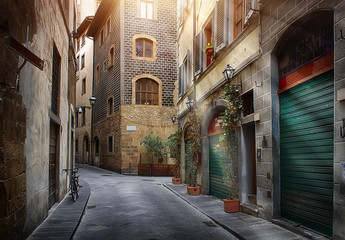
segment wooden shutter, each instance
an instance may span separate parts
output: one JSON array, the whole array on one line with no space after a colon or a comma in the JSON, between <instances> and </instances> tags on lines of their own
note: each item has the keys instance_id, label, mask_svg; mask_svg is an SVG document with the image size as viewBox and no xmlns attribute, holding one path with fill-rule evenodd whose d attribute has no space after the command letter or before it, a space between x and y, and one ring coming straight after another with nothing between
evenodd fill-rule
<instances>
[{"instance_id":1,"label":"wooden shutter","mask_svg":"<svg viewBox=\"0 0 345 240\"><path fill-rule=\"evenodd\" d=\"M187 90L191 85L190 72L190 50L187 51L186 64L186 77L185 82L186 80L186 86L185 86Z\"/></svg>"},{"instance_id":2,"label":"wooden shutter","mask_svg":"<svg viewBox=\"0 0 345 240\"><path fill-rule=\"evenodd\" d=\"M228 38L227 39L228 21L228 0L219 0L216 4L216 6L214 12L214 31L215 51L217 52L224 48L227 44Z\"/></svg>"},{"instance_id":3,"label":"wooden shutter","mask_svg":"<svg viewBox=\"0 0 345 240\"><path fill-rule=\"evenodd\" d=\"M178 95L180 96L182 95L183 87L183 63L179 68L178 83Z\"/></svg>"},{"instance_id":4,"label":"wooden shutter","mask_svg":"<svg viewBox=\"0 0 345 240\"><path fill-rule=\"evenodd\" d=\"M202 54L201 50L202 42L202 35L200 31L195 37L194 42L195 40L194 45L193 55L194 65L194 76L201 74L202 70Z\"/></svg>"}]
</instances>

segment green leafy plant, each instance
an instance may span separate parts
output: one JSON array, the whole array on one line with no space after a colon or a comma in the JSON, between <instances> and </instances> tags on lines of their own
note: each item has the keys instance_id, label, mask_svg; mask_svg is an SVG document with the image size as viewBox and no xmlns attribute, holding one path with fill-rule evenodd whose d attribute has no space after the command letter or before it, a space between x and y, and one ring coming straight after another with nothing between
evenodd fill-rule
<instances>
[{"instance_id":1,"label":"green leafy plant","mask_svg":"<svg viewBox=\"0 0 345 240\"><path fill-rule=\"evenodd\" d=\"M223 94L223 98L227 101L227 108L224 112L224 115L222 125L223 133L220 137L220 143L225 150L227 155L228 161L228 166L224 166L224 176L223 181L225 185L229 187L230 190L229 199L233 199L238 198L238 193L239 191L238 186L238 182L237 159L238 141L236 133L236 129L238 125L240 118L241 110L243 106L243 102L240 96L239 90L236 85L231 85L230 83L226 83Z\"/></svg>"},{"instance_id":2,"label":"green leafy plant","mask_svg":"<svg viewBox=\"0 0 345 240\"><path fill-rule=\"evenodd\" d=\"M180 158L181 150L182 130L181 128L178 128L177 131L169 136L167 142L166 140L166 144L169 148L170 152L170 156L175 159L175 165L173 169L173 173L175 178L180 178L181 176L180 172L181 164L181 156Z\"/></svg>"},{"instance_id":3,"label":"green leafy plant","mask_svg":"<svg viewBox=\"0 0 345 240\"><path fill-rule=\"evenodd\" d=\"M201 133L201 121L200 114L199 114L193 109L191 113L188 118L189 128L188 126L186 134L188 137L188 141L189 143L186 150L186 155L190 154L191 158L192 158L187 168L188 172L186 174L186 181L187 185L192 186L196 186L197 184L197 176L198 164L200 155L201 137L200 139Z\"/></svg>"},{"instance_id":4,"label":"green leafy plant","mask_svg":"<svg viewBox=\"0 0 345 240\"><path fill-rule=\"evenodd\" d=\"M206 46L204 46L202 50L205 54L206 52L206 50L210 48L213 48L214 44L213 46L213 43L208 42Z\"/></svg>"},{"instance_id":5,"label":"green leafy plant","mask_svg":"<svg viewBox=\"0 0 345 240\"><path fill-rule=\"evenodd\" d=\"M159 158L160 158L163 156L164 150L166 146L165 142L158 136L152 136L152 131L149 135L145 136L143 140L141 142L142 145L143 143L147 151L148 152Z\"/></svg>"}]
</instances>

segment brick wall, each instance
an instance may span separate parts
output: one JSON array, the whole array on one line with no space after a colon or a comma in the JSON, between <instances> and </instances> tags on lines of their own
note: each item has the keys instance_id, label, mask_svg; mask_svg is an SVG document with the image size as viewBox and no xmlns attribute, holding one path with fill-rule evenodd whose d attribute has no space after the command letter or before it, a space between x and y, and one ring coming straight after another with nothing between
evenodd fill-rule
<instances>
[{"instance_id":1,"label":"brick wall","mask_svg":"<svg viewBox=\"0 0 345 240\"><path fill-rule=\"evenodd\" d=\"M100 41L99 32L96 37L94 51L95 51L94 66L94 72L96 72L96 67L98 63L100 66L100 80L98 84L94 83L94 95L97 99L95 104L93 113L94 115L94 122L97 122L102 119L106 117L107 105L107 100L108 96L112 94L114 97L113 101L114 103L114 111L119 111L120 106L121 102L121 85L120 80L121 76L120 41L120 30L121 32L120 23L120 1L116 1L114 9L110 16L111 20L111 31L109 35L106 33L104 42L100 48ZM109 50L112 44L115 44L114 65L110 68L104 67L104 61L107 67L107 62ZM105 18L103 28L106 29L106 20Z\"/></svg>"},{"instance_id":2,"label":"brick wall","mask_svg":"<svg viewBox=\"0 0 345 240\"><path fill-rule=\"evenodd\" d=\"M22 97L14 90L9 89L14 86L16 76L15 71L18 65L18 57L9 49L7 44L9 33L0 28L0 60L0 76L0 143L0 239L22 239L24 226L26 218L26 160L24 154L24 146L26 134L26 111L22 103Z\"/></svg>"},{"instance_id":3,"label":"brick wall","mask_svg":"<svg viewBox=\"0 0 345 240\"><path fill-rule=\"evenodd\" d=\"M177 79L176 51L175 46L177 40L176 9L176 0L157 1L157 20L149 20L137 18L137 0L125 0L125 7L124 38L124 57L125 61L124 68L124 104L132 104L132 79L136 76L142 74L150 74L158 78L162 81L162 106L173 106L173 92L175 88L174 83ZM157 61L132 60L132 38L134 34L148 34L157 40Z\"/></svg>"}]
</instances>

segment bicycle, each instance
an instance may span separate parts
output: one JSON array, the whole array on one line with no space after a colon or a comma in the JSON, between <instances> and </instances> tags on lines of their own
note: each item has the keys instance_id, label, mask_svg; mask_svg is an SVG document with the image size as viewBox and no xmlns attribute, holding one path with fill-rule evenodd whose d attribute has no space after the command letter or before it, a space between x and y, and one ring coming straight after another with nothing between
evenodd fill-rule
<instances>
[{"instance_id":1,"label":"bicycle","mask_svg":"<svg viewBox=\"0 0 345 240\"><path fill-rule=\"evenodd\" d=\"M70 178L70 182L69 189L71 193L70 194L72 197L73 202L77 201L76 200L79 196L79 190L78 192L79 187L82 187L79 184L79 175L76 175L76 172L77 174L79 168L75 168L71 169L63 169L61 170L65 172L70 171L71 173Z\"/></svg>"}]
</instances>

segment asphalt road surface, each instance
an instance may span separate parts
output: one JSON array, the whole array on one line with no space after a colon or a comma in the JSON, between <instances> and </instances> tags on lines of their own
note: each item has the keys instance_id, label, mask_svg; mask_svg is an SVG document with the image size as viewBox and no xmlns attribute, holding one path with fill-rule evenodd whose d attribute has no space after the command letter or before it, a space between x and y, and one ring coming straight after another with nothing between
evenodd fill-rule
<instances>
[{"instance_id":1,"label":"asphalt road surface","mask_svg":"<svg viewBox=\"0 0 345 240\"><path fill-rule=\"evenodd\" d=\"M194 239L201 240L214 240L237 239L231 234L215 223L162 185L162 183L171 181L171 177L155 177L125 176L92 167L84 166L79 170L80 178L89 183L91 190L89 201L86 207L84 215L76 232L73 239L90 239L94 240L98 239L141 240L190 240Z\"/></svg>"}]
</instances>

